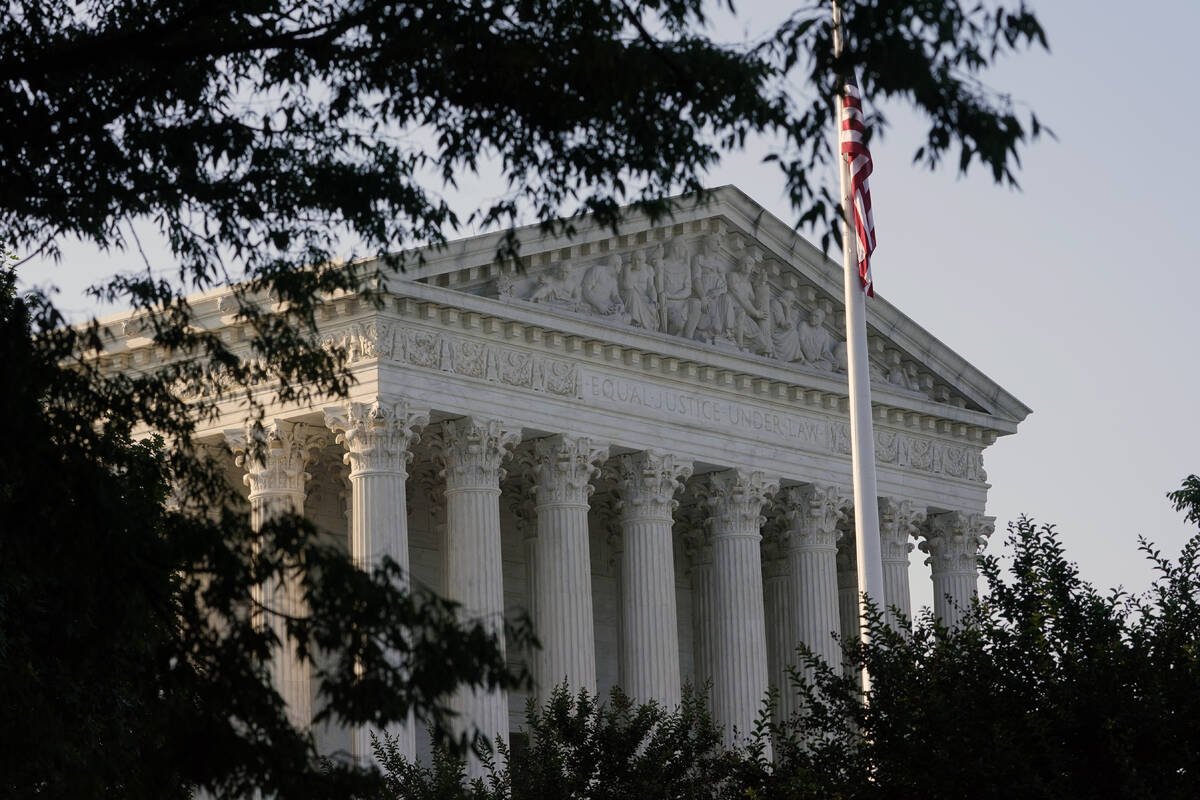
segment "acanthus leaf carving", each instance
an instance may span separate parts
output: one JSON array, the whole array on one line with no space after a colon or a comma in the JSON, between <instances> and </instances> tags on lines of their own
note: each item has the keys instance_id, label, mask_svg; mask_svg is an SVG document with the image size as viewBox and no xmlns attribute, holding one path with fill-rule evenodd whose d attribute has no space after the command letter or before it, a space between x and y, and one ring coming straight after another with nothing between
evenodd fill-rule
<instances>
[{"instance_id":1,"label":"acanthus leaf carving","mask_svg":"<svg viewBox=\"0 0 1200 800\"><path fill-rule=\"evenodd\" d=\"M976 574L979 555L986 546L988 539L994 531L994 518L978 513L953 511L929 515L921 531L924 537L918 548L927 555L925 562L935 574L954 572Z\"/></svg>"},{"instance_id":2,"label":"acanthus leaf carving","mask_svg":"<svg viewBox=\"0 0 1200 800\"><path fill-rule=\"evenodd\" d=\"M435 458L442 465L447 491L466 488L497 488L505 475L502 465L521 438L520 430L508 426L499 420L474 417L466 417L446 421L431 439L431 449Z\"/></svg>"},{"instance_id":3,"label":"acanthus leaf carving","mask_svg":"<svg viewBox=\"0 0 1200 800\"><path fill-rule=\"evenodd\" d=\"M326 426L336 433L336 442L345 446L344 463L351 467L351 476L371 472L392 472L407 475L407 465L412 459L412 448L420 439L418 431L429 423L428 410L414 410L406 399L391 399L377 398L369 402L352 402L345 405L324 409Z\"/></svg>"},{"instance_id":4,"label":"acanthus leaf carving","mask_svg":"<svg viewBox=\"0 0 1200 800\"><path fill-rule=\"evenodd\" d=\"M890 561L908 563L908 555L914 548L913 540L925 518L925 512L909 500L904 500L888 497L879 497L878 502L882 557L886 561Z\"/></svg>"},{"instance_id":5,"label":"acanthus leaf carving","mask_svg":"<svg viewBox=\"0 0 1200 800\"><path fill-rule=\"evenodd\" d=\"M599 464L608 456L608 446L599 444L589 438L566 435L557 435L535 440L533 444L533 469L536 477L535 488L537 505L585 505L593 489L592 480L599 472Z\"/></svg>"},{"instance_id":6,"label":"acanthus leaf carving","mask_svg":"<svg viewBox=\"0 0 1200 800\"><path fill-rule=\"evenodd\" d=\"M252 422L241 428L224 431L226 442L235 455L237 465L245 468L244 483L249 487L251 500L261 495L278 494L296 495L297 503L302 502L309 476L305 468L316 459L316 455L328 442L328 435L324 430L304 423L281 420L269 420L265 422Z\"/></svg>"},{"instance_id":7,"label":"acanthus leaf carving","mask_svg":"<svg viewBox=\"0 0 1200 800\"><path fill-rule=\"evenodd\" d=\"M777 500L784 510L787 523L788 546L792 549L835 549L840 535L839 524L845 516L844 492L833 485L807 484L783 489Z\"/></svg>"},{"instance_id":8,"label":"acanthus leaf carving","mask_svg":"<svg viewBox=\"0 0 1200 800\"><path fill-rule=\"evenodd\" d=\"M714 535L737 536L760 536L761 527L765 519L761 514L768 499L778 491L779 484L777 479L767 477L764 472L735 468L712 473L708 477L704 494L704 504L709 514Z\"/></svg>"},{"instance_id":9,"label":"acanthus leaf carving","mask_svg":"<svg viewBox=\"0 0 1200 800\"><path fill-rule=\"evenodd\" d=\"M673 511L679 506L675 497L693 471L691 463L675 456L654 451L643 451L617 457L616 471L620 496L620 511L624 519L660 519L671 520Z\"/></svg>"}]
</instances>

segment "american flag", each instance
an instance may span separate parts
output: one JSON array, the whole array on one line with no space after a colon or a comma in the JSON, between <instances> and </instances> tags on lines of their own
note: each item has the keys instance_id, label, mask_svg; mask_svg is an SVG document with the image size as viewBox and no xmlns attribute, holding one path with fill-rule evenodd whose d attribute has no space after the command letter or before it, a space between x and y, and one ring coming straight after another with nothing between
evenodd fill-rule
<instances>
[{"instance_id":1,"label":"american flag","mask_svg":"<svg viewBox=\"0 0 1200 800\"><path fill-rule=\"evenodd\" d=\"M868 179L873 170L873 161L864 140L866 130L858 86L853 77L847 81L842 99L842 110L840 128L840 152L849 158L852 187L852 203L856 227L860 277L864 291L869 297L874 295L869 259L876 246L876 239L872 216L871 201Z\"/></svg>"}]
</instances>

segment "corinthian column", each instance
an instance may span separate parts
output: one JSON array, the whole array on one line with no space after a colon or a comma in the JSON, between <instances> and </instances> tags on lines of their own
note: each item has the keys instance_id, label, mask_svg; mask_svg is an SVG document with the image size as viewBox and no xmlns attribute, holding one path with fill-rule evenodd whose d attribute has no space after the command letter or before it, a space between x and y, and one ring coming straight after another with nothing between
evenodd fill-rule
<instances>
[{"instance_id":1,"label":"corinthian column","mask_svg":"<svg viewBox=\"0 0 1200 800\"><path fill-rule=\"evenodd\" d=\"M656 700L670 710L678 706L681 696L672 526L676 492L691 473L691 465L672 456L647 451L621 456L617 461L622 546L620 575L621 581L621 640L619 674L620 684L630 696L640 701Z\"/></svg>"},{"instance_id":2,"label":"corinthian column","mask_svg":"<svg viewBox=\"0 0 1200 800\"><path fill-rule=\"evenodd\" d=\"M535 626L543 648L538 652L536 673L542 698L547 696L553 687L565 680L571 690L584 689L594 694L596 690L596 670L588 518L591 481L598 471L598 463L607 456L608 446L598 446L588 438L559 435L537 440L534 444L537 538L534 550L535 560L534 607L539 611Z\"/></svg>"},{"instance_id":3,"label":"corinthian column","mask_svg":"<svg viewBox=\"0 0 1200 800\"><path fill-rule=\"evenodd\" d=\"M225 432L226 441L237 456L237 463L245 469L244 482L249 488L252 528L258 532L271 520L290 514L303 515L306 483L310 476L304 469L314 460L313 452L327 444L328 436L324 430L300 423L272 420L259 427L255 426ZM273 684L284 700L289 718L296 727L309 728L312 719L310 661L299 656L295 644L288 636L286 622L289 617L305 617L308 612L299 576L293 569L283 578L273 576L264 581L254 598L264 607L264 619L281 644L270 662Z\"/></svg>"},{"instance_id":4,"label":"corinthian column","mask_svg":"<svg viewBox=\"0 0 1200 800\"><path fill-rule=\"evenodd\" d=\"M912 538L926 515L910 501L880 496L878 502L880 521L881 551L884 586L884 596L887 607L887 620L892 627L898 630L898 621L892 608L898 609L905 618L911 621L911 604L909 578L909 554L913 549Z\"/></svg>"},{"instance_id":5,"label":"corinthian column","mask_svg":"<svg viewBox=\"0 0 1200 800\"><path fill-rule=\"evenodd\" d=\"M336 433L336 441L345 445L344 463L350 467L349 549L351 558L360 569L372 570L388 557L402 569L400 588L408 589L409 556L407 510L407 466L412 457L410 447L420 439L416 431L428 423L428 411L412 409L405 399L386 400L378 398L368 403L358 402L324 409L326 425ZM399 752L411 761L415 756L415 735L411 722L389 725L385 731L396 739ZM370 726L362 726L353 732L353 756L364 762L372 758L370 734L383 732ZM393 654L391 660L395 664L398 658Z\"/></svg>"},{"instance_id":6,"label":"corinthian column","mask_svg":"<svg viewBox=\"0 0 1200 800\"><path fill-rule=\"evenodd\" d=\"M842 516L842 498L838 489L832 486L809 484L784 489L780 498L788 523L787 548L792 596L793 632L790 654L794 659L796 646L803 644L830 665L839 664L841 659L840 648L833 634L839 630L837 546L839 535L838 524ZM786 697L794 706L796 699L794 691L790 687Z\"/></svg>"},{"instance_id":7,"label":"corinthian column","mask_svg":"<svg viewBox=\"0 0 1200 800\"><path fill-rule=\"evenodd\" d=\"M934 608L936 616L948 627L956 628L976 593L978 577L977 562L978 556L985 546L987 538L994 532L994 518L975 513L949 512L930 516L924 529L925 538L918 546L928 556L925 563L930 566L934 591Z\"/></svg>"},{"instance_id":8,"label":"corinthian column","mask_svg":"<svg viewBox=\"0 0 1200 800\"><path fill-rule=\"evenodd\" d=\"M760 552L762 509L766 499L778 489L777 481L767 479L763 473L731 468L710 476L706 501L712 525L716 626L713 713L717 723L723 727L726 744L733 745L750 734L768 688L763 592Z\"/></svg>"},{"instance_id":9,"label":"corinthian column","mask_svg":"<svg viewBox=\"0 0 1200 800\"><path fill-rule=\"evenodd\" d=\"M499 486L503 473L501 465L520 438L520 433L495 420L476 418L463 418L445 423L434 452L445 467L446 533L443 551L443 594L462 605L462 613L469 619L480 621L497 636L500 647L504 647L503 628L504 595L500 527ZM506 692L472 690L460 693L455 702L463 724L478 731L491 743L498 737L508 740L508 713ZM473 757L468 760L468 777L483 777L482 765Z\"/></svg>"}]
</instances>

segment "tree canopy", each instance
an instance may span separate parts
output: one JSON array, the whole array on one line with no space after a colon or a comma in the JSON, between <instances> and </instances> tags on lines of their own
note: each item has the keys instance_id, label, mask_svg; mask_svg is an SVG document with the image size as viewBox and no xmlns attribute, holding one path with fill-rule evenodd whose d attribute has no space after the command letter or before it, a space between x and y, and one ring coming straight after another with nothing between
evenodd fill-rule
<instances>
[{"instance_id":1,"label":"tree canopy","mask_svg":"<svg viewBox=\"0 0 1200 800\"><path fill-rule=\"evenodd\" d=\"M395 252L415 243L439 244L467 222L503 227L526 215L549 226L584 211L616 227L623 203L665 215L672 192L700 190L704 169L755 133L773 136L798 220L826 232L836 204L818 177L828 165L837 75L857 71L867 103L892 97L915 107L929 121L925 145L914 156L934 168L951 156L960 170L979 163L998 181L1012 181L1021 148L1041 131L1039 121L981 83L985 67L1004 54L1046 42L1035 16L1023 5L845 1L846 49L834 60L829 13L822 3L803 7L760 43L724 44L712 38L700 0L395 3L381 0L96 0L12 0L0 18L0 243L25 258L56 253L73 236L107 249L137 250L139 225L154 225L171 244L170 271L96 277L96 296L132 307L170 361L154 372L114 372L99 358L108 342L97 322L69 327L47 294L18 295L11 271L3 274L3 400L11 432L0 467L0 671L4 683L0 790L9 795L183 796L192 785L235 796L255 789L280 796L361 796L378 777L350 763L323 768L307 733L289 726L265 673L273 636L251 624L254 587L286 571L322 576L304 583L311 616L288 623L288 634L304 651L329 650L337 667L323 677L328 713L341 721L444 720L446 695L460 682L507 686L517 682L481 630L457 625L450 604L396 589L394 567L362 574L316 540L309 525L291 518L253 534L238 497L190 438L198 422L216 418L216 399L197 390L218 367L254 414L262 410L264 384L279 403L343 396L351 383L340 353L316 348L311 337L320 304L337 292L375 298L374 275L330 260L344 240L393 269L406 264ZM193 324L186 294L232 281L246 340L234 344ZM487 161L498 165L508 191L458 216L444 191ZM388 645L409 656L398 666L381 657ZM167 507L168 485L183 511Z\"/></svg>"},{"instance_id":2,"label":"tree canopy","mask_svg":"<svg viewBox=\"0 0 1200 800\"><path fill-rule=\"evenodd\" d=\"M1178 558L1169 559L1143 540L1140 548L1157 570L1151 588L1138 594L1098 591L1081 578L1077 566L1068 559L1055 528L1023 518L1011 525L1003 555L985 559L986 588L959 630L942 628L928 612L896 629L877 608L871 608L868 643L843 643L852 672L808 654L793 675L802 701L796 713L777 723L766 705L746 748L726 750L702 700L688 690L679 710L633 704L618 691L606 702L558 691L542 708L530 707L525 729L530 743L497 766L490 781L464 786L461 763L441 752L429 765L408 764L385 742L380 746L392 796L485 800L569 796L591 800L631 797L725 798L1028 798L1192 798L1200 765L1196 683L1200 678L1200 532L1185 544ZM1198 521L1200 479L1192 475L1171 498L1190 520ZM870 668L873 685L864 699L856 669ZM769 742L774 758L764 757Z\"/></svg>"}]
</instances>

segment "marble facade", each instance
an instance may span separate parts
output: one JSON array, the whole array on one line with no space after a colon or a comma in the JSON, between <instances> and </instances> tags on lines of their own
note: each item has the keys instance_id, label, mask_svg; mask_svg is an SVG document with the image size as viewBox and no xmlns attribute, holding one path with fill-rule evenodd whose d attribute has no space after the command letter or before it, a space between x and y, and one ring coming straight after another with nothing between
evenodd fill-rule
<instances>
[{"instance_id":1,"label":"marble facade","mask_svg":"<svg viewBox=\"0 0 1200 800\"><path fill-rule=\"evenodd\" d=\"M251 461L236 402L200 436L226 447L245 481L255 522L286 509L302 511L364 567L387 555L409 568L410 581L458 600L467 614L499 629L505 616L529 611L544 648L536 654L509 652L512 661L528 660L541 695L560 682L600 693L617 684L636 697L674 705L686 683L708 687L711 708L732 744L749 730L769 687L779 687L785 706L795 702L783 677L800 642L836 662L836 634L850 630L855 603L845 355L841 332L841 268L736 189L724 187L706 205L683 208L668 222L631 216L619 234L580 221L572 238L522 230L522 264L496 265L497 236L480 236L428 253L423 263L389 280L382 308L346 296L328 302L318 341L345 353L357 380L349 400L271 409L264 460ZM952 624L975 590L977 558L992 531L982 453L997 437L1012 434L1030 410L879 296L868 307L882 545L887 602L908 614L910 563L918 544L935 589L937 613ZM486 734L504 736L521 726L525 697L473 692L457 697L456 707ZM113 369L142 369L165 356L141 340L135 319L107 320L116 342L104 358ZM297 721L309 718L315 701L307 669L283 653L275 676ZM240 336L223 291L196 298L201 323ZM318 731L328 749L365 755L368 731ZM409 754L427 749L425 735L408 725L392 730ZM213 373L209 391L221 397L223 376Z\"/></svg>"}]
</instances>

